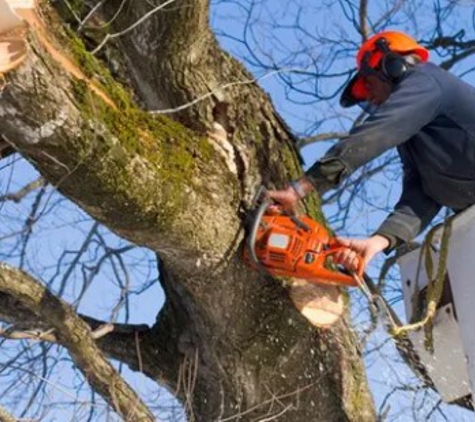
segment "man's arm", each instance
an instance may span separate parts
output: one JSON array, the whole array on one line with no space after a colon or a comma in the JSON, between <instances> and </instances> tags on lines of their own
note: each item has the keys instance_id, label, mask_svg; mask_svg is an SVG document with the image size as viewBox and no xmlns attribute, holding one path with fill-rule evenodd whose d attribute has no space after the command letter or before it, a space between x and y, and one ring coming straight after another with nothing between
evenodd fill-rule
<instances>
[{"instance_id":1,"label":"man's arm","mask_svg":"<svg viewBox=\"0 0 475 422\"><path fill-rule=\"evenodd\" d=\"M348 136L333 146L322 159L316 162L306 173L307 178L317 190L321 194L336 186L347 176L363 165L369 162L386 151L405 142L417 133L437 116L440 110L442 92L436 80L420 70L413 70L395 89L386 102L379 107L373 115L369 116L363 124L352 130Z\"/></svg>"},{"instance_id":2,"label":"man's arm","mask_svg":"<svg viewBox=\"0 0 475 422\"><path fill-rule=\"evenodd\" d=\"M335 262L349 269L355 270L358 264L358 256L363 257L366 266L376 254L382 251L389 253L396 247L412 239L425 229L442 207L424 193L419 175L410 158L401 153L404 165L403 192L394 210L373 235L366 239L338 239L340 243L348 248L340 251L334 258Z\"/></svg>"},{"instance_id":3,"label":"man's arm","mask_svg":"<svg viewBox=\"0 0 475 422\"><path fill-rule=\"evenodd\" d=\"M416 169L410 156L409 157L401 147L400 152L403 163L404 176L403 179L403 188L401 196L393 211L380 226L375 234L386 237L389 241L389 245L385 250L386 253L406 242L411 240L424 230L441 209L441 205L428 196L424 191L418 170Z\"/></svg>"}]
</instances>

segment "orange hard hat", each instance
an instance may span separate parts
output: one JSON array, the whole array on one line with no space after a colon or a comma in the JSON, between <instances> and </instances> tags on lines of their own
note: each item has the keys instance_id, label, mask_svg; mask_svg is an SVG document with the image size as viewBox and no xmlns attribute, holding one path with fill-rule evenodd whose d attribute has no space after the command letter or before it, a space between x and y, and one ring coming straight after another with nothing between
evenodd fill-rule
<instances>
[{"instance_id":1,"label":"orange hard hat","mask_svg":"<svg viewBox=\"0 0 475 422\"><path fill-rule=\"evenodd\" d=\"M368 68L373 69L377 69L386 53L379 46L379 42L384 39L388 49L392 52L403 55L412 54L417 54L422 62L428 61L429 51L416 42L413 38L402 32L394 31L384 31L373 36L363 43L358 52L356 58L358 72L350 81L345 88L340 99L341 106L349 107L361 101L367 100L368 92L363 77Z\"/></svg>"}]
</instances>

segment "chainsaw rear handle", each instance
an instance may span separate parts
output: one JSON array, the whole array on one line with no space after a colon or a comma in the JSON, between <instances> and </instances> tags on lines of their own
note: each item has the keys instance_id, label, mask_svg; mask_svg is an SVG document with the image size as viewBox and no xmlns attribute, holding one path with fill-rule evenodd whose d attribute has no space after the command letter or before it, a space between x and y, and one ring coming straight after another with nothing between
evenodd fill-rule
<instances>
[{"instance_id":1,"label":"chainsaw rear handle","mask_svg":"<svg viewBox=\"0 0 475 422\"><path fill-rule=\"evenodd\" d=\"M322 255L326 257L333 255L339 251L347 249L351 249L346 246L342 245L333 239L330 243L328 248L322 251ZM364 258L357 254L357 259L358 263L357 265L356 274L361 277L363 276L365 268L365 263Z\"/></svg>"}]
</instances>

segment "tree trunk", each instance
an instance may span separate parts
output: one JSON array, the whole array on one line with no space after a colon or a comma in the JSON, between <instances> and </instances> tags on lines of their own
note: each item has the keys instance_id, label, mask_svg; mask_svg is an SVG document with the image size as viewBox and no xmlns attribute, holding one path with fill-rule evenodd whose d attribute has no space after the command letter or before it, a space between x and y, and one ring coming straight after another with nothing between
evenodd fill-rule
<instances>
[{"instance_id":1,"label":"tree trunk","mask_svg":"<svg viewBox=\"0 0 475 422\"><path fill-rule=\"evenodd\" d=\"M208 0L177 0L168 7L153 14L132 31L108 42L104 48L117 53L140 101L150 110L175 108L206 95L204 99L167 117L140 110L125 91L70 31L64 32L55 14L45 6L41 6L55 48L74 61L83 74L82 80L50 53L35 29L30 37L31 51L24 65L7 75L8 84L0 100L0 123L7 140L38 169L45 179L97 220L130 241L154 250L159 256L161 281L168 299L152 329L140 331L140 360L131 334L113 334L98 341L105 353L142 371L174 393L184 405L190 421L258 420L307 421L367 421L376 420L356 340L347 317L330 329L315 330L295 309L280 282L249 269L241 260L241 245L245 235L243 220L253 193L258 184L278 185L302 173L291 133L276 113L267 95L252 81L252 76L237 62L220 49L208 26ZM148 1L127 2L112 31L126 28L152 9ZM123 2L114 0L104 3L103 16L106 21ZM315 217L319 216L314 197L306 206Z\"/></svg>"}]
</instances>

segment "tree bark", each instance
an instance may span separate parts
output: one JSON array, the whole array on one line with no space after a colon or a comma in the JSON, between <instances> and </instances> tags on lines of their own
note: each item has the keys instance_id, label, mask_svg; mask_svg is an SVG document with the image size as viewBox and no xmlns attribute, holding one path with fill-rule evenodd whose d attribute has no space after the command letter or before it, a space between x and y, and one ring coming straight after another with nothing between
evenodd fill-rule
<instances>
[{"instance_id":1,"label":"tree bark","mask_svg":"<svg viewBox=\"0 0 475 422\"><path fill-rule=\"evenodd\" d=\"M165 11L155 14L111 46L119 47L137 94L150 109L174 108L212 92L208 98L167 117L140 110L130 96L84 48L74 35L64 32L53 12L43 5L42 12L47 17L51 40L57 49L74 60L88 78L95 78L99 87L115 105L108 104L91 89L91 79L80 80L54 58L33 30L30 39L31 52L23 66L7 75L8 84L0 100L0 125L8 141L37 168L44 178L93 217L124 238L155 251L159 256L161 280L167 299L154 327L140 333L140 355L130 346L136 334L110 335L98 341L104 350L165 386L181 400L191 421L265 420L306 421L368 421L376 420L356 340L347 317L331 329L315 330L296 311L279 281L256 273L241 262L241 243L244 238L244 215L254 190L259 184L278 185L302 172L291 134L275 111L267 95L255 83L241 84L253 78L232 58L221 50L208 26L209 2L177 0ZM152 9L148 2L133 0L113 24L122 30ZM121 1L106 1L105 17L112 15ZM318 216L314 203L309 202L309 211ZM224 90L219 88L231 82L237 83ZM63 344L74 354L68 342Z\"/></svg>"}]
</instances>

